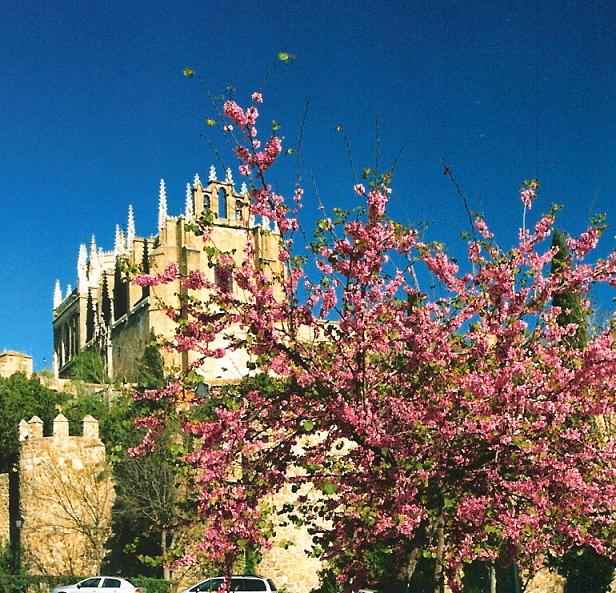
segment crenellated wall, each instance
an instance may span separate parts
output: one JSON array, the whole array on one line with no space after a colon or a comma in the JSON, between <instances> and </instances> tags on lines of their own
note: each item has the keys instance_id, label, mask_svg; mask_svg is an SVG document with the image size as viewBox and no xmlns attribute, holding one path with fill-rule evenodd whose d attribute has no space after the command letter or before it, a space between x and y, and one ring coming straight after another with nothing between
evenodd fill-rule
<instances>
[{"instance_id":1,"label":"crenellated wall","mask_svg":"<svg viewBox=\"0 0 616 593\"><path fill-rule=\"evenodd\" d=\"M98 574L106 551L105 546L111 532L111 511L115 495L110 472L105 456L105 448L99 438L97 420L90 416L83 418L82 436L70 436L68 419L60 413L53 422L53 436L43 438L43 422L36 416L27 422L23 420L19 424L20 451L19 474L19 504L22 523L20 545L22 566L31 574Z\"/></svg>"}]
</instances>

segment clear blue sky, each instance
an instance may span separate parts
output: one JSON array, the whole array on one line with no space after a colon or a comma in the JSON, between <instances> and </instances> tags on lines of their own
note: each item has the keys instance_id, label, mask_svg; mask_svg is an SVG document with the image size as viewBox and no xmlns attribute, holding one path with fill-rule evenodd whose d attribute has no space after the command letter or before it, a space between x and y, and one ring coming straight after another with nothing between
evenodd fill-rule
<instances>
[{"instance_id":1,"label":"clear blue sky","mask_svg":"<svg viewBox=\"0 0 616 593\"><path fill-rule=\"evenodd\" d=\"M343 124L351 143L356 168L374 164L374 118L380 114L382 163L391 161L407 138L410 142L394 175L393 213L410 222L433 220L428 237L450 243L454 252L463 246L457 233L466 226L463 206L441 171L441 157L452 167L474 210L482 211L490 224L512 242L522 217L516 190L523 179L536 176L543 183L536 214L555 201L567 206L560 223L569 232L580 232L592 212L607 211L611 221L616 221L616 5L613 1L541 2L512 1L302 2L54 2L5 0L0 7L0 266L0 348L21 350L34 356L36 369L49 365L51 349L51 300L55 279L75 285L77 247L95 232L100 246L112 249L115 223L125 225L128 203L134 206L138 235L155 233L158 179L166 178L171 214L182 211L185 185L198 171L203 179L215 159L204 135L216 144L217 133L202 122L212 111L198 83L181 75L185 65L201 73L215 93L231 82L243 102L260 84L280 49L295 53L298 59L289 68L274 68L265 87L264 120L279 119L288 138L295 140L306 100L311 98L303 155L305 164L314 170L319 191L327 207L353 205L352 178L344 143L333 127ZM289 163L288 173L278 164L273 173L281 191L289 189L295 164ZM315 203L312 182L306 178L307 213ZM603 240L604 250L615 247L612 228Z\"/></svg>"}]
</instances>

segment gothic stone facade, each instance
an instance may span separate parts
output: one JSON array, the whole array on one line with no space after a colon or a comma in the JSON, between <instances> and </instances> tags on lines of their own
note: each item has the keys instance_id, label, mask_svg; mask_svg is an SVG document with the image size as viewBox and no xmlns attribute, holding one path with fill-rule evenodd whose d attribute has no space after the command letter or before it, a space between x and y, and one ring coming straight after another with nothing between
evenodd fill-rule
<instances>
[{"instance_id":1,"label":"gothic stone facade","mask_svg":"<svg viewBox=\"0 0 616 593\"><path fill-rule=\"evenodd\" d=\"M255 246L255 258L266 268L279 272L282 266L276 257L279 234L267 219L257 221L249 214L248 195L245 185L237 193L229 169L224 180L219 182L212 166L207 185L202 184L197 174L192 184L187 184L185 210L180 216L169 216L167 212L167 196L164 181L160 183L157 235L149 237L136 236L133 210L130 206L126 232L116 226L115 245L113 251L102 251L92 236L89 254L84 243L80 247L77 268L77 282L75 290L68 286L64 297L57 281L53 302L54 366L56 376L65 377L70 374L72 360L77 353L92 349L102 355L108 375L117 380L132 383L136 377L138 360L153 335L169 338L173 336L175 323L165 314L165 307L179 307L180 282L143 288L131 282L125 270L138 267L145 272L161 272L172 262L183 272L199 269L226 290L232 291L237 298L243 298L228 271L209 264L203 239L187 228L187 224L207 215L213 221L211 243L240 262L247 239L251 237ZM206 362L201 371L206 379L212 382L234 380L246 373L246 358L239 354L230 359ZM165 363L170 368L186 369L193 360L188 353L181 356L165 352ZM197 293L199 299L206 295Z\"/></svg>"}]
</instances>

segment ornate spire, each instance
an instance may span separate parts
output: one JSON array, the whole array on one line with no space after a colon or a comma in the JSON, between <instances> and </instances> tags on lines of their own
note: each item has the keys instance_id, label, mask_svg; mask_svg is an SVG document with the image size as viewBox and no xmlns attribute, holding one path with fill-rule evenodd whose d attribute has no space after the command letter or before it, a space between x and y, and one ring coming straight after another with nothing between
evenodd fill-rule
<instances>
[{"instance_id":1,"label":"ornate spire","mask_svg":"<svg viewBox=\"0 0 616 593\"><path fill-rule=\"evenodd\" d=\"M77 266L77 270L78 290L79 293L85 293L87 290L87 253L86 246L83 242L80 246L79 251Z\"/></svg>"},{"instance_id":2,"label":"ornate spire","mask_svg":"<svg viewBox=\"0 0 616 593\"><path fill-rule=\"evenodd\" d=\"M248 190L247 186L245 182L242 182L241 188L240 191L241 195L246 195L248 194Z\"/></svg>"},{"instance_id":3,"label":"ornate spire","mask_svg":"<svg viewBox=\"0 0 616 593\"><path fill-rule=\"evenodd\" d=\"M62 293L61 289L60 282L59 280L56 280L53 297L53 308L55 309L59 307L62 302Z\"/></svg>"},{"instance_id":4,"label":"ornate spire","mask_svg":"<svg viewBox=\"0 0 616 593\"><path fill-rule=\"evenodd\" d=\"M93 265L93 264L97 258L98 250L97 251L96 240L94 233L91 238L90 247L90 251L89 255L90 259L90 264Z\"/></svg>"},{"instance_id":5,"label":"ornate spire","mask_svg":"<svg viewBox=\"0 0 616 593\"><path fill-rule=\"evenodd\" d=\"M127 232L126 241L126 246L129 252L132 248L133 241L135 237L135 229L134 214L132 205L129 205L128 210Z\"/></svg>"},{"instance_id":6,"label":"ornate spire","mask_svg":"<svg viewBox=\"0 0 616 593\"><path fill-rule=\"evenodd\" d=\"M100 267L99 250L97 249L96 240L94 235L92 235L90 246L89 260L88 278L90 286L97 286L100 275Z\"/></svg>"},{"instance_id":7,"label":"ornate spire","mask_svg":"<svg viewBox=\"0 0 616 593\"><path fill-rule=\"evenodd\" d=\"M71 284L67 284L66 292L65 294L65 298L67 298L71 295L72 291L72 289Z\"/></svg>"},{"instance_id":8,"label":"ornate spire","mask_svg":"<svg viewBox=\"0 0 616 593\"><path fill-rule=\"evenodd\" d=\"M87 251L85 243L81 243L79 249L78 260L77 264L78 270L83 269L85 270L87 267Z\"/></svg>"},{"instance_id":9,"label":"ornate spire","mask_svg":"<svg viewBox=\"0 0 616 593\"><path fill-rule=\"evenodd\" d=\"M189 182L186 185L185 215L185 219L188 223L192 220L193 214L193 206L192 189Z\"/></svg>"},{"instance_id":10,"label":"ornate spire","mask_svg":"<svg viewBox=\"0 0 616 593\"><path fill-rule=\"evenodd\" d=\"M210 182L217 181L217 175L216 170L213 164L210 167L209 171L209 175L208 179Z\"/></svg>"},{"instance_id":11,"label":"ornate spire","mask_svg":"<svg viewBox=\"0 0 616 593\"><path fill-rule=\"evenodd\" d=\"M262 216L262 225L261 225L264 230L270 230L270 219L266 216Z\"/></svg>"},{"instance_id":12,"label":"ornate spire","mask_svg":"<svg viewBox=\"0 0 616 593\"><path fill-rule=\"evenodd\" d=\"M167 202L165 182L162 178L160 181L159 198L158 224L158 229L160 230L164 228L167 217Z\"/></svg>"},{"instance_id":13,"label":"ornate spire","mask_svg":"<svg viewBox=\"0 0 616 593\"><path fill-rule=\"evenodd\" d=\"M115 228L114 251L114 255L119 255L122 253L124 246L124 239L122 231L118 224L116 224Z\"/></svg>"},{"instance_id":14,"label":"ornate spire","mask_svg":"<svg viewBox=\"0 0 616 593\"><path fill-rule=\"evenodd\" d=\"M193 184L194 187L197 187L202 185L201 182L200 177L198 173L195 173Z\"/></svg>"},{"instance_id":15,"label":"ornate spire","mask_svg":"<svg viewBox=\"0 0 616 593\"><path fill-rule=\"evenodd\" d=\"M226 171L225 182L228 183L232 184L234 183L233 180L232 172L231 168L227 168Z\"/></svg>"}]
</instances>

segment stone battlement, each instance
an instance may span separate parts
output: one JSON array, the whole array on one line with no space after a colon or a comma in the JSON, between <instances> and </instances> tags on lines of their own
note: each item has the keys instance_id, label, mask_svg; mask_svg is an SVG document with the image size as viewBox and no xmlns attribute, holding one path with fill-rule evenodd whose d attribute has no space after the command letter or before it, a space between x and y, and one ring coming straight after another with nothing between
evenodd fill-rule
<instances>
[{"instance_id":1,"label":"stone battlement","mask_svg":"<svg viewBox=\"0 0 616 593\"><path fill-rule=\"evenodd\" d=\"M82 438L99 440L99 422L90 415L85 416L82 421L82 435L69 435L69 421L64 415L60 413L53 420L52 437L44 437L44 423L38 416L34 416L28 421L22 419L19 424L19 441L22 442L29 440L42 439L51 439Z\"/></svg>"}]
</instances>

